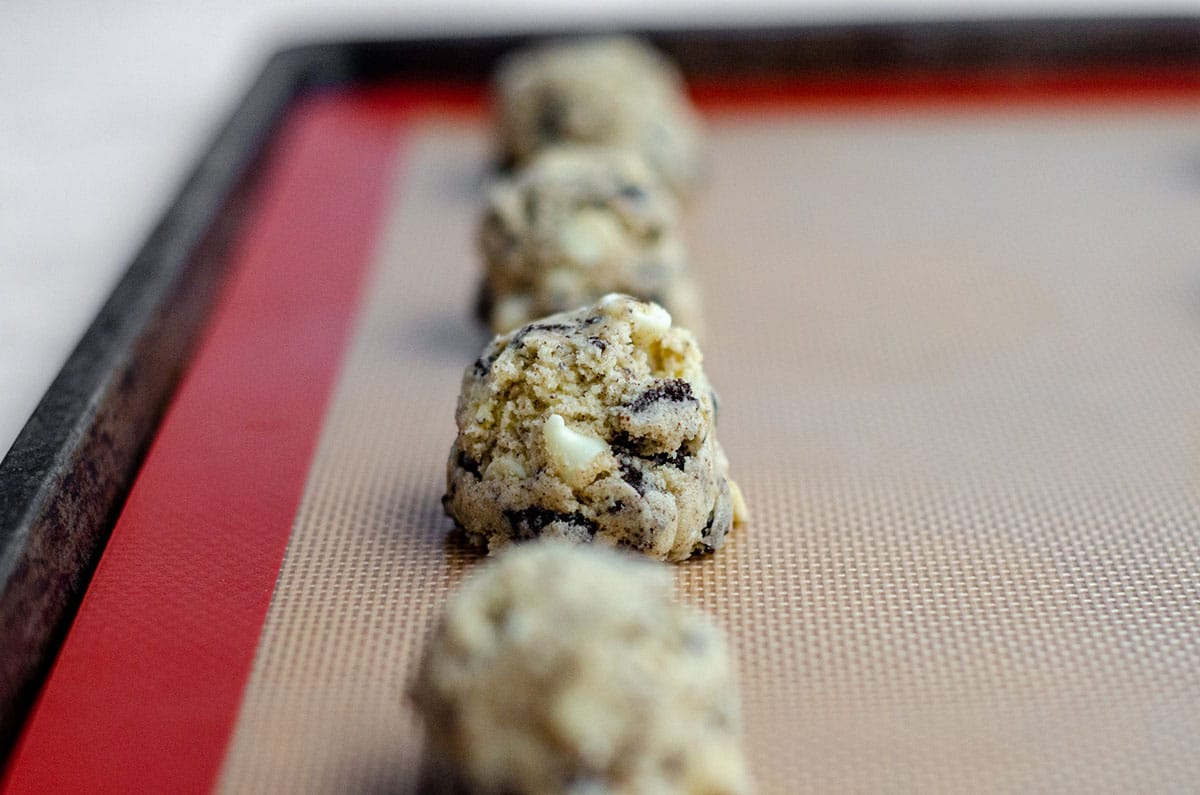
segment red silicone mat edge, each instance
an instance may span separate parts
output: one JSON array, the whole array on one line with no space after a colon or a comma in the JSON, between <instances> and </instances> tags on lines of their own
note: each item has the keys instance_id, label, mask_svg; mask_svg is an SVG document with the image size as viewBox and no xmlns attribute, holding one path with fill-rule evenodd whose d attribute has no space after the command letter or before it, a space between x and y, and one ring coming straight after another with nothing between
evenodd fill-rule
<instances>
[{"instance_id":1,"label":"red silicone mat edge","mask_svg":"<svg viewBox=\"0 0 1200 795\"><path fill-rule=\"evenodd\" d=\"M9 792L200 792L210 788L219 770L254 654L374 245L398 149L396 106L374 106L362 96L330 93L307 100L293 110L280 136L257 210L235 257L232 277L205 338L151 448L50 677L11 762L5 789Z\"/></svg>"}]
</instances>

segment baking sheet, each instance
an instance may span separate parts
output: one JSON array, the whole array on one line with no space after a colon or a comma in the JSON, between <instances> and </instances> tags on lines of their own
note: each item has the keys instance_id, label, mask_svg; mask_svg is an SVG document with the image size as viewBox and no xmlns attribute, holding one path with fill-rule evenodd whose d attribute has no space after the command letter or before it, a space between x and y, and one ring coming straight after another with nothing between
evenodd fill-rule
<instances>
[{"instance_id":1,"label":"baking sheet","mask_svg":"<svg viewBox=\"0 0 1200 795\"><path fill-rule=\"evenodd\" d=\"M747 748L761 791L1184 791L1200 777L1200 544L1200 105L1193 101L1097 100L1089 102L782 104L709 112L715 179L689 211L689 240L708 298L706 365L722 397L721 436L754 517L717 555L677 566L679 597L708 611L730 636L740 670ZM439 505L458 380L484 340L468 316L478 264L471 244L488 152L485 118L432 112L414 119L363 310L340 375L220 777L222 791L411 792L419 757L419 730L402 693L441 603L480 558L454 540Z\"/></svg>"}]
</instances>

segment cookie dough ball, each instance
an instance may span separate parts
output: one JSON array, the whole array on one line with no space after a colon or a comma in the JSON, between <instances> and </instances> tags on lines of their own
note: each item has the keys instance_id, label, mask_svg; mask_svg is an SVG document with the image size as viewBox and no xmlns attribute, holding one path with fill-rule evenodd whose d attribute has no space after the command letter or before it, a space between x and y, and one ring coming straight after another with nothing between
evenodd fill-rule
<instances>
[{"instance_id":1,"label":"cookie dough ball","mask_svg":"<svg viewBox=\"0 0 1200 795\"><path fill-rule=\"evenodd\" d=\"M614 294L589 307L545 318L492 341L481 356L465 373L456 414L458 433L449 457L445 509L472 540L494 551L510 543L545 536L629 547L655 558L676 561L720 547L733 522L745 516L739 493L727 475L728 464L715 434L715 397L701 366L701 353L691 333L672 324L671 316L662 307Z\"/></svg>"},{"instance_id":2,"label":"cookie dough ball","mask_svg":"<svg viewBox=\"0 0 1200 795\"><path fill-rule=\"evenodd\" d=\"M685 96L680 72L664 57L649 46L629 37L601 37L581 40L560 41L516 52L502 62L494 82L498 106L500 147L505 158L519 166L548 145L566 142L611 144L640 153L670 187L682 195L692 190L701 180L701 135L698 117Z\"/></svg>"},{"instance_id":3,"label":"cookie dough ball","mask_svg":"<svg viewBox=\"0 0 1200 795\"><path fill-rule=\"evenodd\" d=\"M669 569L624 554L543 541L506 552L467 582L449 605L424 657L412 694L427 729L427 778L454 792L536 795L675 792L720 795L749 792L751 787L741 750L735 679L719 631L704 617L672 602Z\"/></svg>"},{"instance_id":4,"label":"cookie dough ball","mask_svg":"<svg viewBox=\"0 0 1200 795\"><path fill-rule=\"evenodd\" d=\"M479 309L495 333L504 333L540 317L590 304L609 292L621 292L661 303L673 313L680 324L695 331L699 313L697 292L689 271L676 201L638 156L625 150L596 146L569 146L547 149L511 179L502 179L491 187L479 238L486 268Z\"/></svg>"}]
</instances>

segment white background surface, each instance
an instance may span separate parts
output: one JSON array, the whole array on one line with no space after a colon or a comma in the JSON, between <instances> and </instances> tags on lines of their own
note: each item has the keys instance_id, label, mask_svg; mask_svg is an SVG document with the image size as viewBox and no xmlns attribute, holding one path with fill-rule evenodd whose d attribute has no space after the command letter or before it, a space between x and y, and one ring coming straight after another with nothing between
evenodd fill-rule
<instances>
[{"instance_id":1,"label":"white background surface","mask_svg":"<svg viewBox=\"0 0 1200 795\"><path fill-rule=\"evenodd\" d=\"M408 35L567 26L670 26L872 19L1172 13L1200 14L1200 0L1142 3L1107 0L985 2L889 0L865 2L755 0L737 4L628 0L598 5L526 0L501 7L477 0L305 0L213 0L190 3L154 2L150 0L0 0L0 453L6 450L208 139L271 52L289 41L347 34Z\"/></svg>"}]
</instances>

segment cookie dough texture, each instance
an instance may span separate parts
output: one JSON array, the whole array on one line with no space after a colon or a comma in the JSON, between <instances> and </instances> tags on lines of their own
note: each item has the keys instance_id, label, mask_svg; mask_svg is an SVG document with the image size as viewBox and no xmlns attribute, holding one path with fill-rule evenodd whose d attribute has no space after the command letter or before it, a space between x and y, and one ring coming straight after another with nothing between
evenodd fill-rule
<instances>
[{"instance_id":1,"label":"cookie dough texture","mask_svg":"<svg viewBox=\"0 0 1200 795\"><path fill-rule=\"evenodd\" d=\"M428 649L411 693L425 723L428 742L426 778L435 790L475 793L599 795L603 793L699 793L721 795L750 792L751 787L741 750L735 679L719 632L706 618L671 601L670 569L626 554L545 541L516 548L491 561L453 597Z\"/></svg>"},{"instance_id":2,"label":"cookie dough texture","mask_svg":"<svg viewBox=\"0 0 1200 795\"><path fill-rule=\"evenodd\" d=\"M655 558L676 561L720 547L736 518L744 513L739 494L727 475L728 463L715 435L715 397L701 366L701 354L691 332L671 325L671 317L662 307L614 294L589 307L545 318L492 341L480 358L465 371L456 414L458 433L449 457L445 509L473 540L495 551L510 543L545 536L629 547Z\"/></svg>"},{"instance_id":3,"label":"cookie dough texture","mask_svg":"<svg viewBox=\"0 0 1200 795\"><path fill-rule=\"evenodd\" d=\"M677 322L695 332L700 315L696 287L689 270L676 201L638 156L625 150L598 146L562 146L545 150L515 176L492 184L479 234L486 267L479 310L495 333L507 332L537 318L586 305L613 291L659 302L675 315Z\"/></svg>"},{"instance_id":4,"label":"cookie dough texture","mask_svg":"<svg viewBox=\"0 0 1200 795\"><path fill-rule=\"evenodd\" d=\"M566 142L607 144L638 151L672 189L683 195L696 188L702 177L701 129L698 117L685 95L681 74L666 58L652 48L630 37L615 36L559 41L519 51L507 57L498 68L494 87L498 105L500 147L505 158L517 166L527 161L546 146Z\"/></svg>"}]
</instances>

